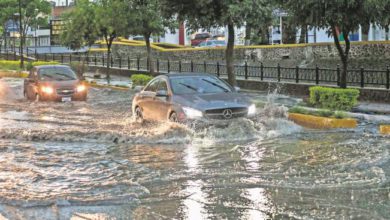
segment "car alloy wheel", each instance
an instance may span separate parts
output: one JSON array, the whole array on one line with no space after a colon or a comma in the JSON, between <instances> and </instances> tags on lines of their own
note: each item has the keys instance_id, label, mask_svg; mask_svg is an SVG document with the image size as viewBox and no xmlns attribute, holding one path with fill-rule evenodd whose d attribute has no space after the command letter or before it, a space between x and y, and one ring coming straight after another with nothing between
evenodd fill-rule
<instances>
[{"instance_id":1,"label":"car alloy wheel","mask_svg":"<svg viewBox=\"0 0 390 220\"><path fill-rule=\"evenodd\" d=\"M175 122L178 122L178 118L176 113L174 112L170 114L169 121L177 123Z\"/></svg>"}]
</instances>

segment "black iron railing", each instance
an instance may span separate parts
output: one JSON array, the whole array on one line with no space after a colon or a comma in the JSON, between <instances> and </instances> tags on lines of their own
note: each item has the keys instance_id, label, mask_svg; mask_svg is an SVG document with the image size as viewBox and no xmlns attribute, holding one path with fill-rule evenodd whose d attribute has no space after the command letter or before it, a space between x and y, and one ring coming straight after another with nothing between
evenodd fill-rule
<instances>
[{"instance_id":1,"label":"black iron railing","mask_svg":"<svg viewBox=\"0 0 390 220\"><path fill-rule=\"evenodd\" d=\"M321 68L317 66L313 68L289 67L282 67L281 65L273 66L267 66L263 63L253 64L246 63L235 65L235 73L238 79L242 79L260 81L297 83L305 83L317 85L339 85L341 72L340 65L333 68ZM124 57L108 57L105 55L65 54L36 54L29 52L28 56L32 59L43 61L57 61L64 64L68 64L72 62L82 62L90 66L95 66L106 67L108 63L111 68L140 71L146 71L150 70L147 59ZM226 77L227 74L225 62L189 61L178 61L157 59L152 62L154 69L158 73L187 72L201 72L214 74L220 77ZM390 66L383 70L364 69L364 68L348 70L347 79L348 86L366 88L377 88L390 89ZM1 59L18 59L18 52L13 52L3 51L0 55Z\"/></svg>"}]
</instances>

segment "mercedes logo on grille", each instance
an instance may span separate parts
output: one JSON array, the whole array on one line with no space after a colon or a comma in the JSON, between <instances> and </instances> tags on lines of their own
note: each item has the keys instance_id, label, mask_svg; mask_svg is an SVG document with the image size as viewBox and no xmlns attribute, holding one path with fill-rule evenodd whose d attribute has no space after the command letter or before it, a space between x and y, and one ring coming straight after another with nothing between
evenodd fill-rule
<instances>
[{"instance_id":1,"label":"mercedes logo on grille","mask_svg":"<svg viewBox=\"0 0 390 220\"><path fill-rule=\"evenodd\" d=\"M232 118L233 114L233 113L231 109L226 109L222 112L222 116L223 115L225 119L229 119Z\"/></svg>"}]
</instances>

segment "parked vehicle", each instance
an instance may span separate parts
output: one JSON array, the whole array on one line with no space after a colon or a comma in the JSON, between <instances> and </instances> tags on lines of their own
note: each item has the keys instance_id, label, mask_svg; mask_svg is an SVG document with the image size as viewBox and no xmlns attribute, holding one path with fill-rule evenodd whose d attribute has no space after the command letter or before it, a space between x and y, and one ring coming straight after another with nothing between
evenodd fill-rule
<instances>
[{"instance_id":1,"label":"parked vehicle","mask_svg":"<svg viewBox=\"0 0 390 220\"><path fill-rule=\"evenodd\" d=\"M219 40L209 40L205 41L199 44L198 47L226 47L227 45L225 41Z\"/></svg>"},{"instance_id":2,"label":"parked vehicle","mask_svg":"<svg viewBox=\"0 0 390 220\"><path fill-rule=\"evenodd\" d=\"M87 88L72 70L70 67L61 65L46 65L44 66L38 66L33 68L30 72L29 76L24 82L24 94L26 98L30 100L41 101L60 101L64 102L71 101L86 101L87 97Z\"/></svg>"},{"instance_id":3,"label":"parked vehicle","mask_svg":"<svg viewBox=\"0 0 390 220\"><path fill-rule=\"evenodd\" d=\"M141 92L135 95L132 105L133 114L138 121L148 120L157 121L162 121L166 120L185 123L186 122L207 120L211 119L222 120L244 117L249 117L254 116L256 112L256 108L245 95L238 93L239 88L234 88L222 80L215 76L201 73L172 73L174 74L161 75L151 80Z\"/></svg>"},{"instance_id":4,"label":"parked vehicle","mask_svg":"<svg viewBox=\"0 0 390 220\"><path fill-rule=\"evenodd\" d=\"M197 46L204 41L208 40L212 38L212 35L208 33L197 33L199 34L195 34L194 39L191 40L191 46L197 47L195 46Z\"/></svg>"}]
</instances>

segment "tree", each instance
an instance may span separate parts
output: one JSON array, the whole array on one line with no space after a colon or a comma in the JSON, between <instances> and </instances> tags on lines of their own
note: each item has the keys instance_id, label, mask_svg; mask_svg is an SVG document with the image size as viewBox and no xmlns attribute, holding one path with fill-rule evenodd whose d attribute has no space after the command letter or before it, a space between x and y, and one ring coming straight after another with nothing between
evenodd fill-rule
<instances>
[{"instance_id":1,"label":"tree","mask_svg":"<svg viewBox=\"0 0 390 220\"><path fill-rule=\"evenodd\" d=\"M128 0L126 1L128 9L126 16L128 21L127 34L132 35L141 35L144 37L147 50L148 65L150 73L154 75L154 68L152 55L151 50L151 44L150 39L152 35L162 35L168 29L172 31L177 24L172 17L164 17L162 14L159 0Z\"/></svg>"},{"instance_id":2,"label":"tree","mask_svg":"<svg viewBox=\"0 0 390 220\"><path fill-rule=\"evenodd\" d=\"M247 16L246 21L245 19L246 27L246 43L247 45L254 44L268 44L268 34L269 36L268 30L271 25L272 25L273 17L274 17L272 13L275 8L275 4L269 4L272 2L270 1L266 2L263 2L262 7L261 16ZM250 8L249 15L254 15L259 12L257 11L259 7L256 7L256 1L253 2L254 6L254 7Z\"/></svg>"},{"instance_id":3,"label":"tree","mask_svg":"<svg viewBox=\"0 0 390 220\"><path fill-rule=\"evenodd\" d=\"M1 31L0 32L3 36L4 45L5 49L7 47L6 43L7 45L6 36L7 38L6 26L7 22L14 17L14 14L17 10L16 5L14 0L4 0L0 1L0 26ZM0 48L2 44L2 43L0 40Z\"/></svg>"},{"instance_id":4,"label":"tree","mask_svg":"<svg viewBox=\"0 0 390 220\"><path fill-rule=\"evenodd\" d=\"M180 21L186 21L186 23L192 30L196 30L200 28L208 29L214 27L227 27L228 31L228 42L225 54L228 77L229 83L234 86L237 84L234 72L234 54L235 32L235 27L241 27L250 19L256 20L262 18L264 11L269 0L204 0L193 1L191 0L162 0L163 4L162 6L169 15L177 15Z\"/></svg>"},{"instance_id":5,"label":"tree","mask_svg":"<svg viewBox=\"0 0 390 220\"><path fill-rule=\"evenodd\" d=\"M30 27L37 24L46 24L48 20L43 17L51 13L51 6L49 2L44 0L2 0L0 3L0 21L5 30L5 23L11 19L15 19L19 25L20 45L20 50L21 68L24 68L23 45L25 45L25 42L28 29ZM6 32L3 36L5 37ZM37 16L42 15L44 16Z\"/></svg>"},{"instance_id":6,"label":"tree","mask_svg":"<svg viewBox=\"0 0 390 220\"><path fill-rule=\"evenodd\" d=\"M63 33L61 38L64 45L65 45L72 49L78 49L84 46L90 46L95 43L99 39L103 39L107 47L107 59L106 78L108 83L110 83L110 69L111 49L114 39L126 29L127 25L127 20L125 16L126 13L124 1L120 0L98 0L91 2L88 0L78 0L75 9L64 16L66 22L65 27L66 31Z\"/></svg>"},{"instance_id":7,"label":"tree","mask_svg":"<svg viewBox=\"0 0 390 220\"><path fill-rule=\"evenodd\" d=\"M51 6L49 2L45 0L15 0L11 6L12 8L16 8L15 6L16 4L18 9L17 13L19 17L19 32L20 36L21 52L20 56L21 60L21 68L24 68L23 45L25 45L26 37L28 28L38 24L42 25L47 24L47 20L44 16L50 14L51 10ZM43 15L44 17L40 16L39 15Z\"/></svg>"},{"instance_id":8,"label":"tree","mask_svg":"<svg viewBox=\"0 0 390 220\"><path fill-rule=\"evenodd\" d=\"M389 40L390 35L389 37L390 18L390 12L389 14L390 8L390 1L386 0L378 0L377 4L376 4L378 9L380 9L376 11L376 18L377 24L385 30L385 40Z\"/></svg>"},{"instance_id":9,"label":"tree","mask_svg":"<svg viewBox=\"0 0 390 220\"><path fill-rule=\"evenodd\" d=\"M307 0L303 1L289 0L282 0L283 7L288 10L290 14L298 24L305 25L309 23L316 28L323 28L328 29L328 34L334 38L334 42L340 57L343 67L339 83L341 88L347 88L347 74L349 57L351 45L349 37L350 34L356 31L363 25L375 21L375 10L378 10L376 6L376 0L347 0ZM344 47L340 41L340 36L344 37L345 43Z\"/></svg>"}]
</instances>

